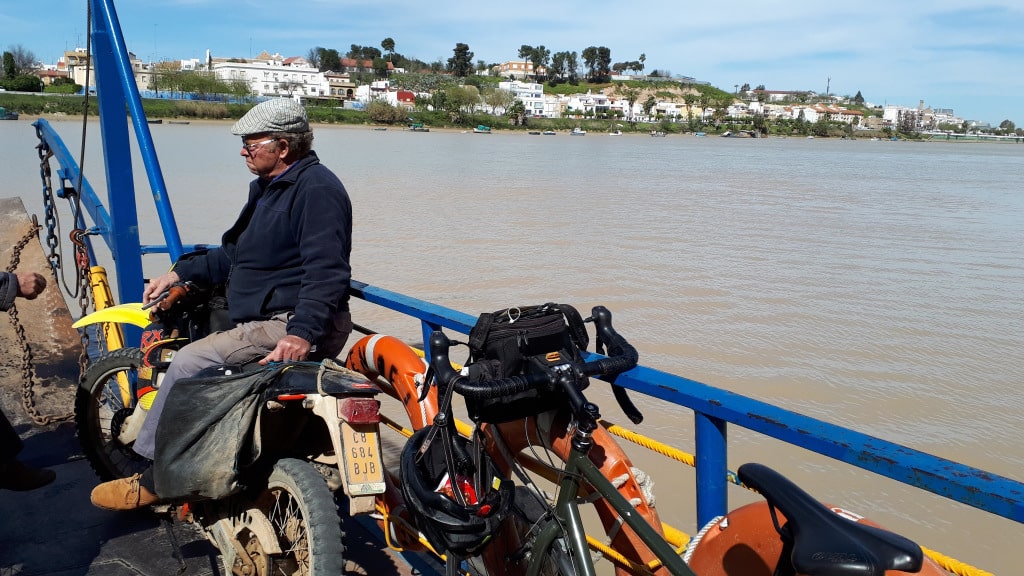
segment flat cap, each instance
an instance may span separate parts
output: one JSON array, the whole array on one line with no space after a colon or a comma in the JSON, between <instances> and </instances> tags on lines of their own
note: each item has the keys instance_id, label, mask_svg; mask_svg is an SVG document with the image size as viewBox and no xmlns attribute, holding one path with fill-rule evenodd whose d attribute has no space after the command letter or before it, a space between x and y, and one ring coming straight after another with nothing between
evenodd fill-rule
<instances>
[{"instance_id":1,"label":"flat cap","mask_svg":"<svg viewBox=\"0 0 1024 576\"><path fill-rule=\"evenodd\" d=\"M297 100L286 98L278 98L263 102L253 107L239 120L232 126L231 131L233 135L246 136L263 133L282 132L300 133L309 131L309 125L304 107Z\"/></svg>"}]
</instances>

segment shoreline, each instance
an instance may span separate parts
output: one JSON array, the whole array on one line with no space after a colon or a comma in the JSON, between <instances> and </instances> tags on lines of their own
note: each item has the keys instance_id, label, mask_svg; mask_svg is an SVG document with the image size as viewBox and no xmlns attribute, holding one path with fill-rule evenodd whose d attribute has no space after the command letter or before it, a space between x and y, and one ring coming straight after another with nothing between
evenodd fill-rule
<instances>
[{"instance_id":1,"label":"shoreline","mask_svg":"<svg viewBox=\"0 0 1024 576\"><path fill-rule=\"evenodd\" d=\"M944 138L937 136L913 139L901 137L898 142L958 144L1024 144L1024 138L1003 138L968 136L960 136ZM386 129L381 131L411 131L402 125L333 123L310 121L310 125L314 130L326 128L337 128L349 130L369 130ZM221 124L230 125L238 120L231 118L221 119L213 118L160 117L152 120L162 120L161 124L201 124L214 125ZM82 116L59 113L42 113L30 115L22 115L16 122L23 120L31 122L38 118L44 119L51 123L64 122L81 122ZM879 141L890 141L889 138L871 133L849 138L830 136L816 136L812 139L830 140L864 140L871 141L874 137ZM732 138L738 140L799 139L811 139L807 136L794 135L769 134L758 138L744 137ZM428 126L429 132L450 133L473 133L471 128L436 127ZM528 135L533 128L521 129L493 129L494 133ZM623 132L620 136L635 137L650 137L649 132L638 131L634 132ZM668 133L666 137L681 137L696 138L695 133L691 132ZM591 132L587 134L600 137L611 135L606 132ZM705 138L721 138L722 134L708 133ZM568 130L560 131L556 130L557 135L570 135ZM90 120L98 120L98 116L90 115Z\"/></svg>"}]
</instances>

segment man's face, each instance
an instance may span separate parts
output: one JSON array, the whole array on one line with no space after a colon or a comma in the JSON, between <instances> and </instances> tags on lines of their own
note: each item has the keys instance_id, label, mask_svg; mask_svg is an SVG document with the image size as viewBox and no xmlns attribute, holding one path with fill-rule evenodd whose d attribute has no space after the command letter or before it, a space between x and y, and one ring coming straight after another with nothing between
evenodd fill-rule
<instances>
[{"instance_id":1,"label":"man's face","mask_svg":"<svg viewBox=\"0 0 1024 576\"><path fill-rule=\"evenodd\" d=\"M279 172L286 150L281 144L282 141L270 138L265 134L243 137L243 142L240 154L245 158L247 168L254 174L261 177L273 177Z\"/></svg>"}]
</instances>

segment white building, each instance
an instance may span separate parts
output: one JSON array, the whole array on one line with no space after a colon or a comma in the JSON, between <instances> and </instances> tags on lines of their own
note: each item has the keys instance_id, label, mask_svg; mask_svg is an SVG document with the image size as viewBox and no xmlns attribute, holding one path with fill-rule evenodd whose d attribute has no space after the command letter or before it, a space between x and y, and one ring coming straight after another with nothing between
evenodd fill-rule
<instances>
[{"instance_id":1,"label":"white building","mask_svg":"<svg viewBox=\"0 0 1024 576\"><path fill-rule=\"evenodd\" d=\"M527 116L542 117L556 117L561 113L556 100L547 100L544 95L543 84L514 80L516 81L503 81L498 84L498 88L510 92L514 98L524 104Z\"/></svg>"},{"instance_id":2,"label":"white building","mask_svg":"<svg viewBox=\"0 0 1024 576\"><path fill-rule=\"evenodd\" d=\"M311 66L302 58L285 58L277 54L272 56L264 52L254 60L230 59L215 59L212 64L212 69L218 79L230 82L240 80L249 84L252 94L258 96L287 96L322 97L330 94L330 85L322 72Z\"/></svg>"}]
</instances>

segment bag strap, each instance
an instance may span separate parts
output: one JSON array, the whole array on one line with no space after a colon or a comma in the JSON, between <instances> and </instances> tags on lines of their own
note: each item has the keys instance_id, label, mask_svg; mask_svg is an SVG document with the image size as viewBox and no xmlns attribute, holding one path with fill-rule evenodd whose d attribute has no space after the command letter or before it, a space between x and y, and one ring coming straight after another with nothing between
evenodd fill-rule
<instances>
[{"instance_id":1,"label":"bag strap","mask_svg":"<svg viewBox=\"0 0 1024 576\"><path fill-rule=\"evenodd\" d=\"M471 359L479 351L483 350L486 339L494 320L494 313L481 313L469 334L469 344L471 355Z\"/></svg>"},{"instance_id":2,"label":"bag strap","mask_svg":"<svg viewBox=\"0 0 1024 576\"><path fill-rule=\"evenodd\" d=\"M566 319L569 328L570 336L573 342L581 351L585 351L589 344L589 335L581 315L573 306L566 304L557 304L558 309Z\"/></svg>"}]
</instances>

